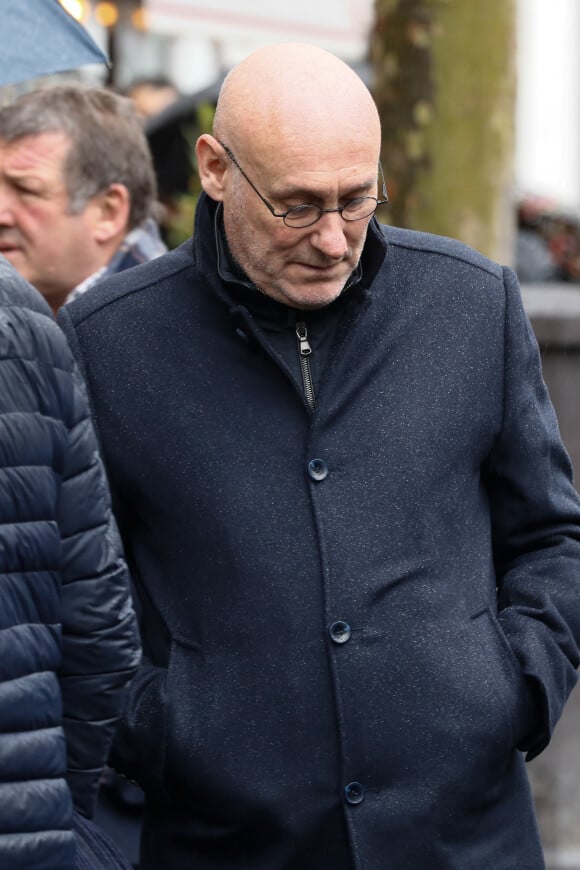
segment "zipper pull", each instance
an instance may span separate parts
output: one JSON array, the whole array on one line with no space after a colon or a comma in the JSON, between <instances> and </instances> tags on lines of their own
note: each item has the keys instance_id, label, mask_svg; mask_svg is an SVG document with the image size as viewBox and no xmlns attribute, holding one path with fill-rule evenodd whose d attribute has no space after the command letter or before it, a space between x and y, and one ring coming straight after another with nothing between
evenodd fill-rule
<instances>
[{"instance_id":1,"label":"zipper pull","mask_svg":"<svg viewBox=\"0 0 580 870\"><path fill-rule=\"evenodd\" d=\"M310 360L309 358L312 353L312 349L308 341L307 327L305 322L301 321L295 324L296 335L298 339L299 359L299 363L302 376L305 397L310 408L314 410L316 402Z\"/></svg>"},{"instance_id":2,"label":"zipper pull","mask_svg":"<svg viewBox=\"0 0 580 870\"><path fill-rule=\"evenodd\" d=\"M303 322L296 322L296 333L299 343L299 351L301 356L308 356L312 353L312 349L308 341L308 337L306 324Z\"/></svg>"}]
</instances>

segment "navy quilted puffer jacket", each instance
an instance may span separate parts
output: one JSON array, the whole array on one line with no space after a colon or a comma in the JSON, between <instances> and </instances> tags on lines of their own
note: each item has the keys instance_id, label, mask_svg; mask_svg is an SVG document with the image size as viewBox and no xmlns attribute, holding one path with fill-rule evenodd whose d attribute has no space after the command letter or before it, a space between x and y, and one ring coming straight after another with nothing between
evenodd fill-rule
<instances>
[{"instance_id":1,"label":"navy quilted puffer jacket","mask_svg":"<svg viewBox=\"0 0 580 870\"><path fill-rule=\"evenodd\" d=\"M126 570L111 512L109 496L89 417L83 387L64 338L41 297L0 256L0 870L65 870L74 864L74 839L71 829L73 806L84 815L92 815L99 774L106 757L121 699L121 691L138 661L139 647Z\"/></svg>"}]
</instances>

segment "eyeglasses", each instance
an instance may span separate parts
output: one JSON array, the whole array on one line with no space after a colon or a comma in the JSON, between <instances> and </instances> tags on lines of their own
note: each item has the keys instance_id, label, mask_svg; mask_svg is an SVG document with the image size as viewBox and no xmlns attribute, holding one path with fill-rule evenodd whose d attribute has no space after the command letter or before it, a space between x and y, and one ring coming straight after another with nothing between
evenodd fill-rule
<instances>
[{"instance_id":1,"label":"eyeglasses","mask_svg":"<svg viewBox=\"0 0 580 870\"><path fill-rule=\"evenodd\" d=\"M314 224L326 213L338 212L345 221L355 221L363 219L372 215L378 206L388 202L388 198L385 179L381 164L379 160L379 167L382 183L382 199L370 196L363 196L355 198L336 208L325 208L312 204L297 205L282 213L277 213L271 203L266 200L239 164L232 151L224 143L219 142L228 156L254 191L266 206L274 217L283 219L285 225L292 228L305 228Z\"/></svg>"}]
</instances>

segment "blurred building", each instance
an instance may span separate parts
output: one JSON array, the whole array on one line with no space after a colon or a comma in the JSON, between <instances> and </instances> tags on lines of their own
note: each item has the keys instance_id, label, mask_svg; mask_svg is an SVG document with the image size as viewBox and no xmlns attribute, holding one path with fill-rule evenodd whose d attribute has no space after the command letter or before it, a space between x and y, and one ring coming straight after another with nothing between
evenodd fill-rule
<instances>
[{"instance_id":1,"label":"blurred building","mask_svg":"<svg viewBox=\"0 0 580 870\"><path fill-rule=\"evenodd\" d=\"M373 0L295 0L287 4L273 4L268 0L136 0L116 0L112 2L97 0L60 0L61 4L88 28L90 34L113 56L112 84L124 89L133 79L163 75L171 78L182 93L197 91L219 78L220 74L260 45L282 40L312 42L327 48L347 60L357 61L365 55L373 13Z\"/></svg>"}]
</instances>

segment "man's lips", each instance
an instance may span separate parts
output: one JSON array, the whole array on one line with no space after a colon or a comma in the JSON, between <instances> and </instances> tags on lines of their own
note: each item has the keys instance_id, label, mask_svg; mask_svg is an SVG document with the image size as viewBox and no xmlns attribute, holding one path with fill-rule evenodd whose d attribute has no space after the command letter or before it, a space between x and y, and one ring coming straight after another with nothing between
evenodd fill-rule
<instances>
[{"instance_id":1,"label":"man's lips","mask_svg":"<svg viewBox=\"0 0 580 870\"><path fill-rule=\"evenodd\" d=\"M20 246L18 244L1 240L0 241L0 253L4 255L20 250Z\"/></svg>"},{"instance_id":2,"label":"man's lips","mask_svg":"<svg viewBox=\"0 0 580 870\"><path fill-rule=\"evenodd\" d=\"M299 267L311 270L314 272L325 273L330 272L336 269L341 265L343 261L339 261L321 265L306 263L298 263Z\"/></svg>"}]
</instances>

